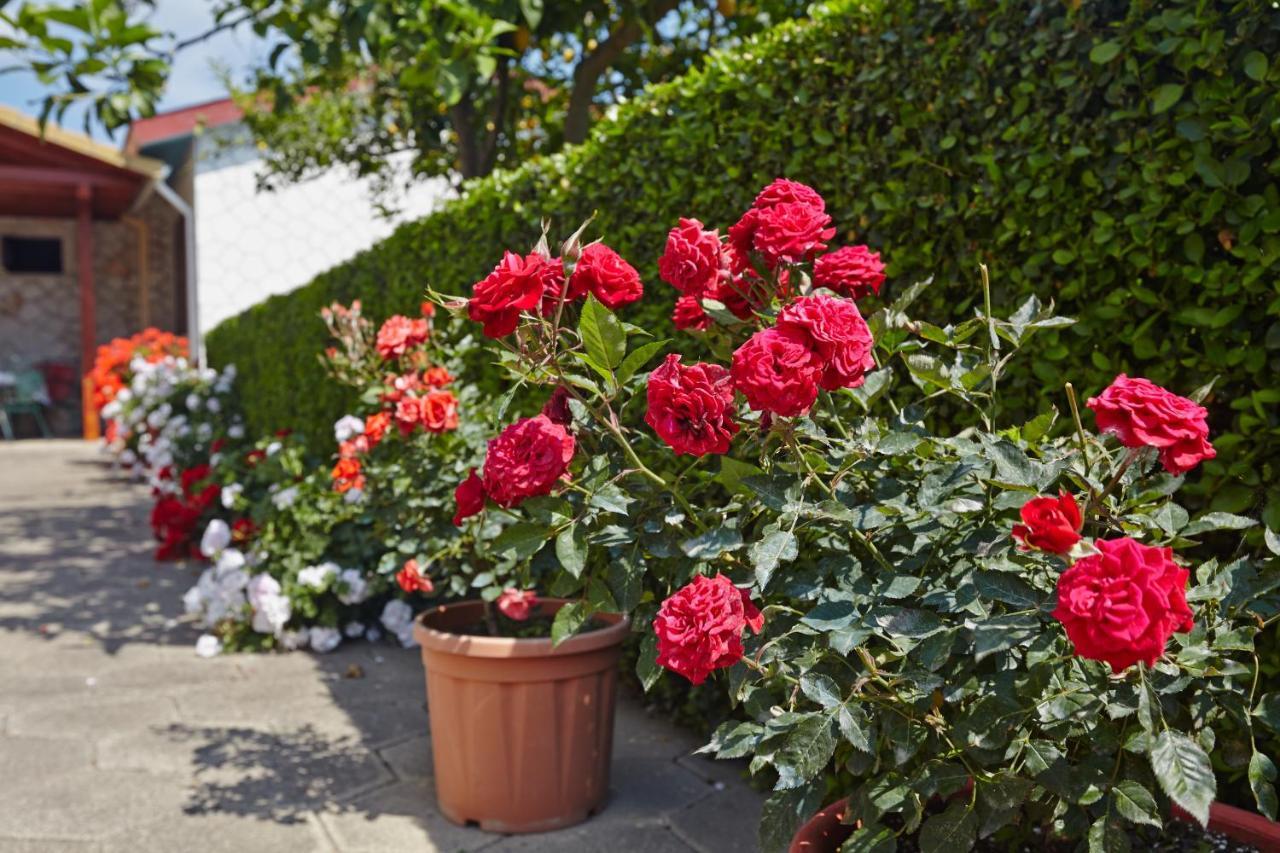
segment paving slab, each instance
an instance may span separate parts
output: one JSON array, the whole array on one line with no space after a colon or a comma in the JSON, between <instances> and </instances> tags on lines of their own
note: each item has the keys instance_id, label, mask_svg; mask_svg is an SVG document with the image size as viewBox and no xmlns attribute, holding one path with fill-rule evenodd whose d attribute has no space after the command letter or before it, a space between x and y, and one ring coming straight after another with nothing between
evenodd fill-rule
<instances>
[{"instance_id":1,"label":"paving slab","mask_svg":"<svg viewBox=\"0 0 1280 853\"><path fill-rule=\"evenodd\" d=\"M0 853L168 853L182 850L290 853L409 850L429 853L579 851L622 853L750 853L762 796L745 785L741 768L690 755L701 742L626 695L619 698L610 794L605 810L577 827L537 835L503 836L449 823L436 810L428 712L419 652L387 643L351 642L325 657L305 653L196 657L192 646L200 631L182 615L181 596L202 570L193 563L155 563L147 528L148 491L117 476L94 446L74 441L0 442L0 841Z\"/></svg>"}]
</instances>

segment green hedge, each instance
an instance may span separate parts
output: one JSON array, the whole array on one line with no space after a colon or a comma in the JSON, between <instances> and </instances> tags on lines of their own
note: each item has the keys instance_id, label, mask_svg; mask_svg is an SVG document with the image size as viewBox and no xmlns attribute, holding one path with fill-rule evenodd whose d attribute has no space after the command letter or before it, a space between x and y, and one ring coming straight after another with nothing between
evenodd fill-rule
<instances>
[{"instance_id":1,"label":"green hedge","mask_svg":"<svg viewBox=\"0 0 1280 853\"><path fill-rule=\"evenodd\" d=\"M1040 336L1032 375L1014 387L1029 410L1061 401L1064 380L1092 393L1126 370L1186 393L1216 378L1209 401L1218 460L1206 466L1198 488L1214 508L1239 512L1266 499L1266 521L1280 528L1280 415L1280 276L1280 157L1280 47L1280 16L1269 2L1028 2L1024 0L920 1L867 6L840 3L811 21L782 27L623 107L581 147L481 181L443 211L403 227L381 244L292 294L273 298L216 328L207 339L212 362L239 365L250 423L260 431L286 426L323 438L346 404L342 390L325 382L314 358L326 339L315 312L328 301L361 298L373 317L415 309L425 286L462 294L508 247L527 248L545 215L562 236L596 210L594 230L640 267L650 290L654 322L664 322L672 293L655 275L666 232L684 214L724 227L733 222L759 187L780 174L810 183L825 195L843 241L867 242L884 250L893 286L934 274L933 304L920 314L941 318L968 313L977 289L976 263L990 263L1001 301L1034 292L1082 320L1074 328Z\"/></svg>"}]
</instances>

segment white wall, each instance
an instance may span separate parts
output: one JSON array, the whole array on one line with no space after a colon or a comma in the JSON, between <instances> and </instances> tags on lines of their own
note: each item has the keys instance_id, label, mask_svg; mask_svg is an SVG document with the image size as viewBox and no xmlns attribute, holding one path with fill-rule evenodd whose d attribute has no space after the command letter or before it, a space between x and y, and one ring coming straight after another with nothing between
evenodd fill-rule
<instances>
[{"instance_id":1,"label":"white wall","mask_svg":"<svg viewBox=\"0 0 1280 853\"><path fill-rule=\"evenodd\" d=\"M393 220L380 216L370 202L366 184L336 169L308 182L269 192L256 192L256 159L215 169L198 171L195 178L195 199L199 302L199 324L203 332L267 297L293 289L389 235L399 223L426 215L452 194L445 179L417 183L399 202L400 211Z\"/></svg>"}]
</instances>

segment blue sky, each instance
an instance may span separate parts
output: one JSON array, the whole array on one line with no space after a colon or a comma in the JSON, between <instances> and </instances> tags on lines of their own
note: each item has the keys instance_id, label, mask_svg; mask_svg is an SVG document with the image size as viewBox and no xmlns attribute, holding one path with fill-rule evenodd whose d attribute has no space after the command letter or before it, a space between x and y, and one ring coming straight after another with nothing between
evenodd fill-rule
<instances>
[{"instance_id":1,"label":"blue sky","mask_svg":"<svg viewBox=\"0 0 1280 853\"><path fill-rule=\"evenodd\" d=\"M223 32L176 55L172 74L159 109L167 110L224 97L226 92L216 68L221 64L237 79L257 60L265 59L271 45L256 37L247 26ZM188 38L206 31L212 26L211 0L158 0L151 20L159 29L174 33L178 39ZM0 103L16 108L31 115L37 115L45 90L31 75L10 73L0 75ZM69 111L63 123L70 130L83 131L83 112ZM93 136L104 141L122 142L125 129L118 130L114 140L100 128L95 128Z\"/></svg>"}]
</instances>

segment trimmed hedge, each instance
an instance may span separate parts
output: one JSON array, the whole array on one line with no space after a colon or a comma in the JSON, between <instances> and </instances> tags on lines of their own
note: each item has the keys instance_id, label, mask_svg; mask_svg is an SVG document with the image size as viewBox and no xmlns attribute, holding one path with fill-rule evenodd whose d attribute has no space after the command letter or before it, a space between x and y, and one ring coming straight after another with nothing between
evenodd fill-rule
<instances>
[{"instance_id":1,"label":"trimmed hedge","mask_svg":"<svg viewBox=\"0 0 1280 853\"><path fill-rule=\"evenodd\" d=\"M220 325L207 339L213 364L237 363L250 424L262 432L288 426L327 443L331 423L347 406L343 390L326 382L315 360L326 339L316 312L331 300L363 299L369 317L415 310L426 285L461 295L493 266L504 247L528 248L544 215L563 236L595 210L591 235L601 235L639 267L651 292L642 311L647 323L664 324L673 293L655 275L666 232L682 214L722 227L734 222L758 188L779 174L810 183L825 195L843 242L867 242L884 251L892 285L934 274L933 302L919 313L942 319L969 313L977 288L976 264L991 264L998 300L1008 305L1028 293L1054 299L1079 324L1038 336L1034 375L1020 379L1028 411L1069 379L1086 394L1098 391L1121 371L1147 376L1184 394L1216 378L1208 403L1218 456L1197 484L1204 501L1223 511L1265 508L1267 524L1280 528L1280 276L1280 156L1280 61L1280 15L1269 2L1028 2L1024 0L918 1L868 6L839 3L812 21L785 25L620 108L583 146L480 181L441 212L403 227L382 243L291 294L275 297Z\"/></svg>"}]
</instances>

